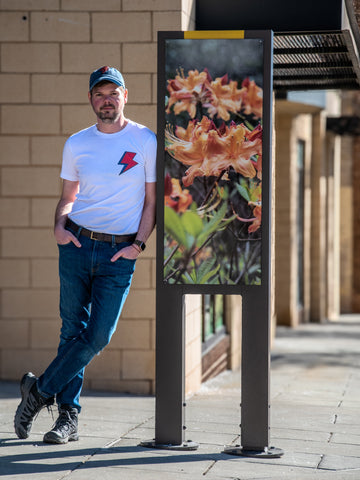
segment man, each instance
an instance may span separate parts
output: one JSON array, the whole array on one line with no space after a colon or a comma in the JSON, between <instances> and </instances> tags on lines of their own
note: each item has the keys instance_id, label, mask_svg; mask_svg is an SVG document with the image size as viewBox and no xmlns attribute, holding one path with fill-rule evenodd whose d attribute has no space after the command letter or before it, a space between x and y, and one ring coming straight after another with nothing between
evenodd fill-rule
<instances>
[{"instance_id":1,"label":"man","mask_svg":"<svg viewBox=\"0 0 360 480\"><path fill-rule=\"evenodd\" d=\"M14 422L16 434L20 438L28 438L35 417L42 408L51 405L56 399L59 415L53 428L45 434L44 441L48 443L64 443L78 439L78 413L82 410L79 402L85 367L109 342L114 332L129 289L137 258L142 251L155 223L156 165L156 135L145 127L124 117L124 107L127 102L128 94L122 74L116 69L105 66L95 71L90 76L88 99L98 119L96 124L71 136L67 141L64 148L61 176L63 183L62 195L56 209L54 233L59 248L60 312L62 324L57 355L39 379L31 373L24 374L20 385L22 400L17 409Z\"/></svg>"}]
</instances>

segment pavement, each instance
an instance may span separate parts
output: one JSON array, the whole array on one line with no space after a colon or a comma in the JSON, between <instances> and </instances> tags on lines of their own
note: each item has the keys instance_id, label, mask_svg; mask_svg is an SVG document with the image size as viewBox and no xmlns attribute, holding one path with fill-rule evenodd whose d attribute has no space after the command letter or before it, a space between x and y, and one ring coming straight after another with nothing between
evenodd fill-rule
<instances>
[{"instance_id":1,"label":"pavement","mask_svg":"<svg viewBox=\"0 0 360 480\"><path fill-rule=\"evenodd\" d=\"M307 324L295 329L278 328L272 351L271 374L271 445L284 451L281 458L253 458L233 456L223 453L224 445L239 444L240 390L240 372L225 372L202 386L201 390L187 400L186 414L187 436L200 445L196 451L175 451L152 449L139 446L140 442L154 438L155 397L91 392L85 392L82 398L83 409L79 421L80 440L63 445L50 445L42 443L42 437L54 421L44 409L35 422L30 437L25 440L18 440L13 431L13 416L19 401L19 384L0 381L0 476L5 480L135 480L240 480L251 479L274 480L284 479L299 480L360 480L360 316L342 316L338 321L324 324Z\"/></svg>"}]
</instances>

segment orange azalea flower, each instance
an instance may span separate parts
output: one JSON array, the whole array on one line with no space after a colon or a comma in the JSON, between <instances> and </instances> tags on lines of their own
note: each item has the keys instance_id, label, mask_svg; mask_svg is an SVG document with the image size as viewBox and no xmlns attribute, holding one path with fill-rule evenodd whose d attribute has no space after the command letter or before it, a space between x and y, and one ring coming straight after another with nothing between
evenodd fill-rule
<instances>
[{"instance_id":1,"label":"orange azalea flower","mask_svg":"<svg viewBox=\"0 0 360 480\"><path fill-rule=\"evenodd\" d=\"M256 218L252 219L252 224L249 226L248 231L249 233L253 233L258 230L258 229L261 225L262 215L262 209L260 205L256 205L258 206L255 206L253 213L255 217Z\"/></svg>"},{"instance_id":2,"label":"orange azalea flower","mask_svg":"<svg viewBox=\"0 0 360 480\"><path fill-rule=\"evenodd\" d=\"M170 113L171 108L174 104L174 111L175 115L187 110L191 118L194 118L196 114L196 105L206 93L204 86L208 82L207 72L204 71L200 73L196 70L192 70L188 72L188 76L185 78L182 71L182 75L176 75L175 79L169 80L168 83L168 89L170 96L166 112Z\"/></svg>"},{"instance_id":3,"label":"orange azalea flower","mask_svg":"<svg viewBox=\"0 0 360 480\"><path fill-rule=\"evenodd\" d=\"M253 201L251 201L248 203L250 206L254 206L253 214L255 218L252 219L252 224L249 226L248 231L249 233L253 233L258 230L258 229L261 225L262 217L262 209L261 204L262 198L262 191L261 184L260 184L251 190L251 197Z\"/></svg>"},{"instance_id":4,"label":"orange azalea flower","mask_svg":"<svg viewBox=\"0 0 360 480\"><path fill-rule=\"evenodd\" d=\"M242 107L245 114L253 114L257 118L262 118L263 93L262 89L256 85L255 81L251 81L247 77L242 83L242 95L241 93Z\"/></svg>"},{"instance_id":5,"label":"orange azalea flower","mask_svg":"<svg viewBox=\"0 0 360 480\"><path fill-rule=\"evenodd\" d=\"M239 221L246 223L252 223L248 228L248 233L253 233L258 230L261 225L262 215L261 217L262 209L261 205L262 197L262 190L261 183L257 183L249 182L248 192L251 199L248 203L248 206L255 207L252 212L254 218L243 218L237 215L233 207L232 208L233 212L236 216Z\"/></svg>"},{"instance_id":6,"label":"orange azalea flower","mask_svg":"<svg viewBox=\"0 0 360 480\"><path fill-rule=\"evenodd\" d=\"M165 205L170 207L179 213L184 213L191 204L193 200L191 195L187 189L182 190L180 183L178 179L171 178L168 173L165 178Z\"/></svg>"},{"instance_id":7,"label":"orange azalea flower","mask_svg":"<svg viewBox=\"0 0 360 480\"><path fill-rule=\"evenodd\" d=\"M259 154L256 162L254 161L252 161L252 162L254 166L257 171L257 176L261 181L262 179L262 156L263 155Z\"/></svg>"},{"instance_id":8,"label":"orange azalea flower","mask_svg":"<svg viewBox=\"0 0 360 480\"><path fill-rule=\"evenodd\" d=\"M208 115L212 118L216 116L227 122L230 118L230 113L236 113L242 110L247 115L253 114L256 118L261 118L262 114L262 89L247 77L242 83L242 88L238 90L236 81L229 81L227 74L213 80L206 68L201 72L194 70L190 70L186 78L183 71L173 79L168 80L168 85L169 99L166 111L169 114L173 106L175 116L184 111L188 112L191 118L195 118L197 104L201 103L204 107L208 109Z\"/></svg>"},{"instance_id":9,"label":"orange azalea flower","mask_svg":"<svg viewBox=\"0 0 360 480\"><path fill-rule=\"evenodd\" d=\"M219 176L222 172L231 168L246 177L252 178L256 176L256 170L251 160L251 156L262 154L262 130L260 125L252 131L243 124L237 125L232 122L229 127L225 126L219 131L210 119L204 116L199 123L191 122L186 129L176 128L176 136L167 130L166 137L168 144L167 149L172 156L185 165L191 165L182 180L185 186L191 185L197 176Z\"/></svg>"},{"instance_id":10,"label":"orange azalea flower","mask_svg":"<svg viewBox=\"0 0 360 480\"><path fill-rule=\"evenodd\" d=\"M211 119L216 115L225 121L230 119L230 112L235 113L241 110L241 99L242 91L237 88L237 81L228 81L228 76L226 75L220 78L217 78L208 85L208 87L210 94L210 98L208 103L204 103L204 107L208 108L208 113Z\"/></svg>"}]
</instances>

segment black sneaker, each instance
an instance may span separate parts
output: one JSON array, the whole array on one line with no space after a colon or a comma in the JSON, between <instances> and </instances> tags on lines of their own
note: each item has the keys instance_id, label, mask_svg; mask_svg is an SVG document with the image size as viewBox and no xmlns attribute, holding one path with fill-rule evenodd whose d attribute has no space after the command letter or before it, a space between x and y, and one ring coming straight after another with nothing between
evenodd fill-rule
<instances>
[{"instance_id":1,"label":"black sneaker","mask_svg":"<svg viewBox=\"0 0 360 480\"><path fill-rule=\"evenodd\" d=\"M45 398L37 391L37 377L31 373L26 373L23 377L20 384L20 388L22 400L17 409L14 421L15 432L20 439L25 439L29 436L33 420L43 407L48 407L53 404L55 398Z\"/></svg>"},{"instance_id":2,"label":"black sneaker","mask_svg":"<svg viewBox=\"0 0 360 480\"><path fill-rule=\"evenodd\" d=\"M70 406L64 405L59 408L59 416L51 430L44 435L43 441L46 443L60 444L64 444L70 441L77 441L79 438L77 429L78 425L78 410Z\"/></svg>"}]
</instances>

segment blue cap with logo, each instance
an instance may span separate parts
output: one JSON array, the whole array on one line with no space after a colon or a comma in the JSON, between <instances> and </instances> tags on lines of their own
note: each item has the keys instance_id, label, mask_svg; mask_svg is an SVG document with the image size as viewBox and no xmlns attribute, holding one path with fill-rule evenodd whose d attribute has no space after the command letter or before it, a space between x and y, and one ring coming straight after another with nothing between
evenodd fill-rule
<instances>
[{"instance_id":1,"label":"blue cap with logo","mask_svg":"<svg viewBox=\"0 0 360 480\"><path fill-rule=\"evenodd\" d=\"M94 86L100 82L105 80L114 83L119 86L125 88L125 83L122 75L115 67L104 66L92 72L90 76L89 85L89 91L91 91Z\"/></svg>"}]
</instances>

